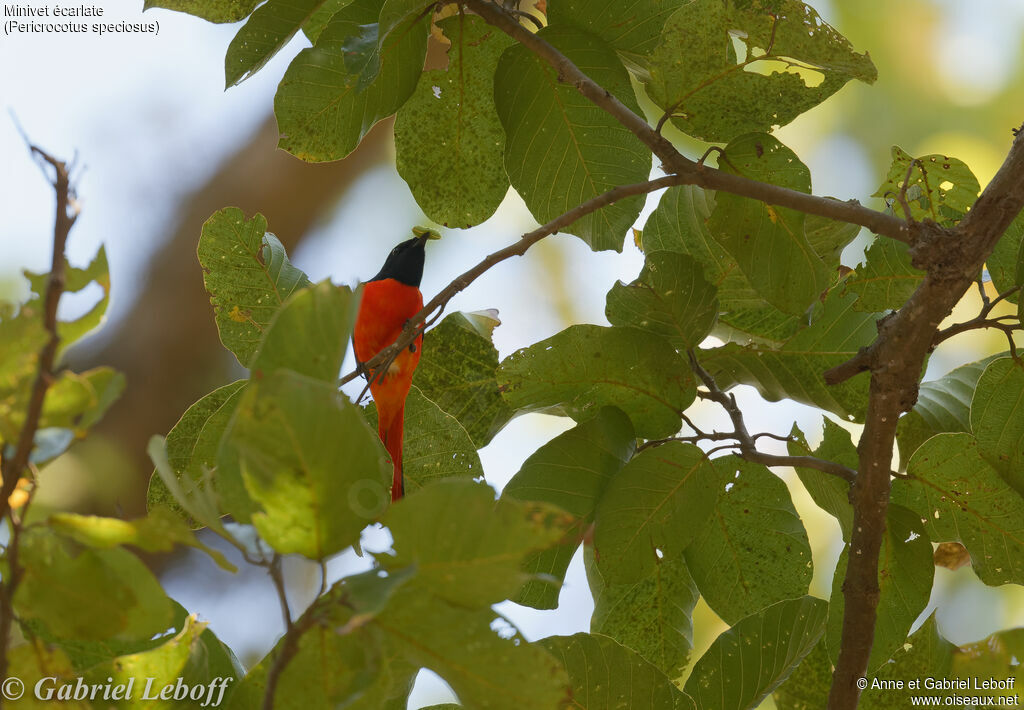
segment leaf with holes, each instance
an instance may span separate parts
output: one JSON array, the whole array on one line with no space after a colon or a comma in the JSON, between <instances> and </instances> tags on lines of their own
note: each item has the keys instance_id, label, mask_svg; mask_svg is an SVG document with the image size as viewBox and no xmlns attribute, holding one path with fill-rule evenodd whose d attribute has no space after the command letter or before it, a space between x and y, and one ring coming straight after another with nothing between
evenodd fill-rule
<instances>
[{"instance_id":1,"label":"leaf with holes","mask_svg":"<svg viewBox=\"0 0 1024 710\"><path fill-rule=\"evenodd\" d=\"M932 437L915 452L908 465L909 479L894 481L891 501L911 509L924 520L929 537L935 542L959 541L967 548L975 572L986 585L995 586L1009 583L1024 584L1024 498L1008 485L987 462L977 441L967 433L947 433Z\"/></svg>"},{"instance_id":2,"label":"leaf with holes","mask_svg":"<svg viewBox=\"0 0 1024 710\"><path fill-rule=\"evenodd\" d=\"M763 465L744 461L734 456L714 460L719 490L724 486L709 522L702 526L684 551L687 566L707 604L727 623L733 623L777 601L806 594L813 574L811 551L806 532L790 498L786 485Z\"/></svg>"},{"instance_id":3,"label":"leaf with holes","mask_svg":"<svg viewBox=\"0 0 1024 710\"><path fill-rule=\"evenodd\" d=\"M684 4L666 21L660 42L649 57L648 95L684 133L709 142L724 142L751 131L765 132L784 125L832 95L853 78L872 84L878 74L868 55L855 53L847 39L820 18L814 9L798 0L779 0L769 3L724 3L719 0L698 0Z\"/></svg>"},{"instance_id":4,"label":"leaf with holes","mask_svg":"<svg viewBox=\"0 0 1024 710\"><path fill-rule=\"evenodd\" d=\"M697 662L685 686L686 691L702 710L744 710L754 708L783 682L812 650L824 631L828 604L822 600L807 596L779 602L741 620L717 638L708 650Z\"/></svg>"},{"instance_id":5,"label":"leaf with holes","mask_svg":"<svg viewBox=\"0 0 1024 710\"><path fill-rule=\"evenodd\" d=\"M512 42L506 35L491 28L479 18L461 13L438 24L451 41L447 69L424 72L411 98L398 112L395 127L396 162L399 173L408 184L417 202L428 217L439 224L463 228L478 224L492 215L507 193L509 184L503 165L505 136L494 106L494 72L500 55Z\"/></svg>"},{"instance_id":6,"label":"leaf with holes","mask_svg":"<svg viewBox=\"0 0 1024 710\"><path fill-rule=\"evenodd\" d=\"M495 105L506 134L505 166L512 184L537 220L544 223L617 186L647 181L651 168L651 154L630 131L579 93L575 87L560 82L554 69L522 45L513 45L501 56L495 77ZM546 27L537 34L569 57L581 70L635 112L640 113L627 74L612 48L594 36L568 27ZM622 250L625 233L636 221L645 200L641 195L622 200L583 217L561 231L577 235L595 250Z\"/></svg>"},{"instance_id":7,"label":"leaf with holes","mask_svg":"<svg viewBox=\"0 0 1024 710\"><path fill-rule=\"evenodd\" d=\"M517 603L540 609L557 608L561 584L569 564L593 520L595 509L610 480L632 458L636 445L635 433L627 416L615 407L604 407L592 418L561 434L542 446L529 457L503 490L503 497L550 503L573 515L577 519L568 534L555 545L533 555L525 562L524 570L532 575L545 575L544 579L530 580L513 599Z\"/></svg>"},{"instance_id":8,"label":"leaf with holes","mask_svg":"<svg viewBox=\"0 0 1024 710\"><path fill-rule=\"evenodd\" d=\"M260 213L248 220L239 208L227 208L215 213L204 223L198 247L198 257L204 272L204 284L211 297L216 322L222 343L234 353L242 367L248 367L265 330L277 310L291 294L310 283L305 274L290 263L283 247L277 237L266 231L267 221Z\"/></svg>"},{"instance_id":9,"label":"leaf with holes","mask_svg":"<svg viewBox=\"0 0 1024 710\"><path fill-rule=\"evenodd\" d=\"M660 557L675 557L700 535L712 514L719 496L719 474L701 450L692 444L670 442L663 445L646 449L632 459L612 480L597 507L594 545L601 574L610 583L635 582L653 573Z\"/></svg>"},{"instance_id":10,"label":"leaf with holes","mask_svg":"<svg viewBox=\"0 0 1024 710\"><path fill-rule=\"evenodd\" d=\"M579 422L587 419L602 406L617 406L629 416L639 436L650 439L667 437L678 431L681 425L680 414L696 397L695 383L689 367L672 347L662 338L635 328L608 328L591 325L574 325L550 338L518 351L504 360L498 370L498 379L507 403L514 409L522 411L540 411L568 416Z\"/></svg>"},{"instance_id":11,"label":"leaf with holes","mask_svg":"<svg viewBox=\"0 0 1024 710\"><path fill-rule=\"evenodd\" d=\"M893 210L902 210L899 198L904 191L912 218L917 221L931 220L945 227L952 227L964 216L974 203L980 190L979 182L964 162L952 157L935 154L914 158L897 146L892 147L893 160L887 178L873 195L893 202Z\"/></svg>"}]
</instances>

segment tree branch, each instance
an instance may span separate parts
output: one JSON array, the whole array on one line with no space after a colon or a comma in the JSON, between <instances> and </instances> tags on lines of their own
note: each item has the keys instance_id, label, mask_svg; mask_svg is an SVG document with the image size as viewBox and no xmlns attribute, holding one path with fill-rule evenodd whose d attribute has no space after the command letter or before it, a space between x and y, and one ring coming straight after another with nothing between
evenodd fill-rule
<instances>
[{"instance_id":1,"label":"tree branch","mask_svg":"<svg viewBox=\"0 0 1024 710\"><path fill-rule=\"evenodd\" d=\"M550 44L525 28L511 15L497 5L487 0L466 0L465 4L490 24L501 30L530 50L556 70L559 81L572 85L585 97L611 115L647 146L661 160L665 170L684 178L683 184L690 184L713 190L719 190L807 213L863 226L876 233L908 244L912 242L911 226L896 217L863 207L855 200L846 202L812 195L762 182L702 165L685 157L665 138L609 92L587 76L569 59Z\"/></svg>"},{"instance_id":2,"label":"tree branch","mask_svg":"<svg viewBox=\"0 0 1024 710\"><path fill-rule=\"evenodd\" d=\"M1001 236L1024 205L1024 134L1016 138L1001 168L961 222L953 229L946 230L924 223L928 230L925 278L900 310L879 322L879 335L874 344L854 358L871 371L870 393L865 425L859 446L859 473L850 491L854 514L850 547L852 552L843 586L845 605L840 649L829 697L829 710L855 710L860 692L855 683L865 674L873 642L879 596L878 575L879 552L885 529L891 482L890 474L897 421L916 402L920 375L941 323L971 285Z\"/></svg>"},{"instance_id":3,"label":"tree branch","mask_svg":"<svg viewBox=\"0 0 1024 710\"><path fill-rule=\"evenodd\" d=\"M756 438L767 436L786 440L771 434L762 434L752 437L745 426L743 415L736 402L734 395L727 393L720 389L712 376L699 363L693 350L687 350L690 366L709 392L700 394L705 398L719 404L725 409L731 420L735 430L730 436L736 439L740 457L746 460L768 466L789 466L815 469L841 478L850 484L857 478L857 472L839 463L811 456L787 456L770 454L756 449Z\"/></svg>"},{"instance_id":4,"label":"tree branch","mask_svg":"<svg viewBox=\"0 0 1024 710\"><path fill-rule=\"evenodd\" d=\"M684 184L682 178L671 175L646 182L617 187L587 201L540 227L524 235L516 242L489 255L476 265L452 281L408 321L396 341L362 365L362 369L357 368L340 379L339 385L345 384L364 372L374 371L392 359L403 349L413 342L421 330L420 325L437 309L443 309L450 300L484 273L497 264L514 256L521 256L534 244L568 226L584 216L624 198L649 193L663 188Z\"/></svg>"},{"instance_id":5,"label":"tree branch","mask_svg":"<svg viewBox=\"0 0 1024 710\"><path fill-rule=\"evenodd\" d=\"M6 551L9 572L0 584L0 678L6 678L8 665L7 651L13 620L13 600L20 577L17 555L21 521L15 517L10 505L10 499L22 475L28 467L47 391L52 383L55 358L61 340L58 332L57 309L65 285L65 247L78 213L68 166L33 144L28 143L30 152L54 170L53 185L56 195L55 219L51 268L43 301L43 322L49 337L38 354L37 372L31 392L26 416L13 457L2 469L2 484L0 488L0 519L9 518L11 527L11 540Z\"/></svg>"}]
</instances>

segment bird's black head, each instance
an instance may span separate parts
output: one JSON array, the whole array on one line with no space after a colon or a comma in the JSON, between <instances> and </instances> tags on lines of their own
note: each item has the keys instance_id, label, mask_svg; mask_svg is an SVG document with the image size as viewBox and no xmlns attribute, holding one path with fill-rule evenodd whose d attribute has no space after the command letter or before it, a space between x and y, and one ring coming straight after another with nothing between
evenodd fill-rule
<instances>
[{"instance_id":1,"label":"bird's black head","mask_svg":"<svg viewBox=\"0 0 1024 710\"><path fill-rule=\"evenodd\" d=\"M380 271L369 281L378 281L391 278L409 286L419 287L422 277L425 258L425 244L430 235L424 234L400 243L392 249Z\"/></svg>"}]
</instances>

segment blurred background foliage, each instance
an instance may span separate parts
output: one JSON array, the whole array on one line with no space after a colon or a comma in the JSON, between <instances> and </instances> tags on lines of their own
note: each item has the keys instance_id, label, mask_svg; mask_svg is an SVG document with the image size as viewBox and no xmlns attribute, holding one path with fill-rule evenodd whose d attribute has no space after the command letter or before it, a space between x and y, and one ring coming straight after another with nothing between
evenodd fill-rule
<instances>
[{"instance_id":1,"label":"blurred background foliage","mask_svg":"<svg viewBox=\"0 0 1024 710\"><path fill-rule=\"evenodd\" d=\"M46 469L34 513L42 516L55 509L132 517L142 512L151 467L143 451L149 435L167 432L187 406L209 390L234 378L233 359L219 344L195 251L201 224L213 211L229 205L262 212L297 264L315 281L325 277L349 285L373 273L391 246L424 218L395 170L391 121L384 121L342 162L308 166L277 149L271 98L285 66L304 44L301 35L254 79L223 93L223 55L236 27L211 25L166 11L153 11L162 24L159 37L36 36L8 37L0 47L0 103L13 112L33 140L58 156L78 155L85 168L78 189L84 210L69 244L71 262L81 264L104 242L110 258L114 299L106 327L72 352L70 365L79 369L107 363L127 374L128 390L93 436ZM1024 4L1017 0L822 0L810 3L860 51L868 50L880 76L874 86L851 82L834 97L776 133L811 169L815 193L881 206L871 195L883 179L894 143L914 155L942 153L965 160L984 186L1001 163L1024 104ZM494 336L502 356L578 322L604 323L604 294L616 279L633 279L643 259L629 238L623 254L593 253L577 238L548 239L523 259L501 265L456 299L448 310L499 308L503 323ZM280 631L273 589L260 570L227 575L202 556L186 553L153 561L171 595L202 616L245 661L262 655ZM11 119L0 118L0 209L0 299L18 300L28 292L19 269L47 269L53 195L35 167ZM998 628L1024 624L1024 595L1019 588L985 588L965 568L955 573L939 567L932 600L943 634L958 644L979 639ZM495 217L474 230L443 230L446 239L431 245L423 288L428 297L487 253L513 240L534 223L518 198L510 194ZM531 414L515 421L480 453L488 480L500 488L537 446L569 427L569 421ZM500 606L531 638L588 629L591 606L580 560L573 561L559 611L541 612L506 603ZM815 581L811 592L826 597L839 551L838 527L787 477L814 544ZM814 442L821 425L817 414L796 405L763 403L750 389L740 396L753 429L786 433L794 418ZM974 332L946 343L930 362L928 379L1006 347L1003 336ZM298 562L288 568L294 604L312 598L319 581L315 566ZM695 615L697 657L724 627L702 602ZM413 703L441 702L447 697L439 682L422 676ZM366 562L344 556L330 564L332 577L350 572ZM869 239L864 235L844 253L844 264L856 266ZM972 292L952 318L973 316L980 301ZM86 309L96 293L62 303L67 314ZM120 20L139 16L135 6L107 9ZM693 158L706 147L672 134ZM434 46L427 63L442 60Z\"/></svg>"}]
</instances>

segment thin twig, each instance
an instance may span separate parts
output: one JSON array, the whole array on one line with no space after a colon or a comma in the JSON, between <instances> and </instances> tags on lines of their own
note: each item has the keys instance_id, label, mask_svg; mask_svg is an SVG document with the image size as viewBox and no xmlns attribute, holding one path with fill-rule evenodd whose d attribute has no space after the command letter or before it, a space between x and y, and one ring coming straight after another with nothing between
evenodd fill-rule
<instances>
[{"instance_id":1,"label":"thin twig","mask_svg":"<svg viewBox=\"0 0 1024 710\"><path fill-rule=\"evenodd\" d=\"M684 184L684 180L677 176L671 175L646 182L617 187L587 201L540 227L524 235L514 243L489 255L473 267L452 281L406 323L401 333L394 343L382 350L362 365L362 372L374 371L415 340L420 331L420 325L436 310L445 306L453 297L471 284L480 276L494 266L514 256L521 256L534 244L568 226L584 216L624 198L648 193L664 188ZM354 370L340 379L339 386L349 382L360 374L360 370Z\"/></svg>"},{"instance_id":2,"label":"thin twig","mask_svg":"<svg viewBox=\"0 0 1024 710\"><path fill-rule=\"evenodd\" d=\"M756 438L769 437L789 442L790 438L763 432L752 437L747 431L742 412L737 405L735 396L720 389L711 374L700 365L693 350L687 351L691 368L707 389L704 397L719 404L727 411L735 430L728 435L736 439L736 443L731 445L739 449L738 455L743 459L768 466L790 466L815 469L839 477L851 484L856 478L857 472L839 463L811 456L787 456L770 454L756 449ZM706 452L709 454L713 452L727 447L717 447Z\"/></svg>"},{"instance_id":3,"label":"thin twig","mask_svg":"<svg viewBox=\"0 0 1024 710\"><path fill-rule=\"evenodd\" d=\"M8 575L0 584L0 678L6 677L8 666L7 649L13 622L13 602L20 576L18 553L20 535L23 519L16 518L10 506L10 498L22 476L30 464L30 458L41 417L46 394L54 378L54 366L60 342L57 317L58 305L65 286L66 243L78 214L70 173L66 164L25 139L31 154L53 169L52 185L55 191L56 200L51 267L43 300L43 323L49 338L39 352L37 370L30 396L25 420L20 432L16 449L11 460L3 465L0 489L0 521L8 517L11 527L11 538L5 551L8 565Z\"/></svg>"},{"instance_id":4,"label":"thin twig","mask_svg":"<svg viewBox=\"0 0 1024 710\"><path fill-rule=\"evenodd\" d=\"M1014 332L1024 330L1024 326L1020 322L1016 316L1002 316L994 318L989 317L993 309L1000 303L1020 290L1021 286L1016 286L990 300L986 298L979 315L968 321L954 324L936 333L929 352L933 351L937 346L946 340L964 332L977 329L992 328L1000 330L1007 336L1012 354L1016 358L1015 344L1012 336Z\"/></svg>"}]
</instances>

